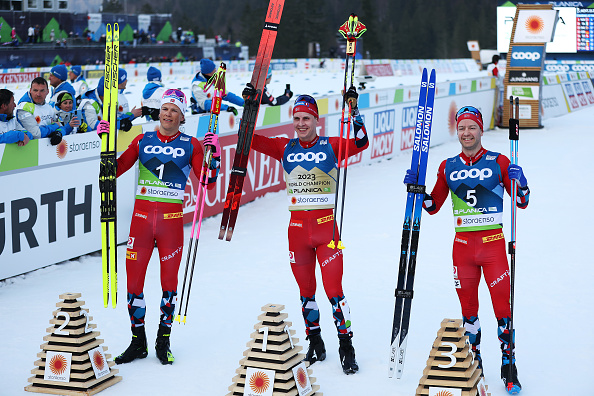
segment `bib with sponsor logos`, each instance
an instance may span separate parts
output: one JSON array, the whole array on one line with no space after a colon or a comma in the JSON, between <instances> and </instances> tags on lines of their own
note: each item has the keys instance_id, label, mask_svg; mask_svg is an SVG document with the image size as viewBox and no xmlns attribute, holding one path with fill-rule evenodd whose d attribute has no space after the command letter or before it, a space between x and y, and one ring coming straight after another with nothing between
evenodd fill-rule
<instances>
[{"instance_id":1,"label":"bib with sponsor logos","mask_svg":"<svg viewBox=\"0 0 594 396\"><path fill-rule=\"evenodd\" d=\"M300 144L298 139L291 139L285 148L282 161L285 174L290 211L325 209L334 208L336 186L337 160L327 137L319 137L318 142L310 148L303 148Z\"/></svg>"},{"instance_id":2,"label":"bib with sponsor logos","mask_svg":"<svg viewBox=\"0 0 594 396\"><path fill-rule=\"evenodd\" d=\"M445 168L445 175L451 192L452 204L456 232L486 230L502 228L503 216L503 199L504 189L500 167L497 161L498 153L488 151L474 165L467 165L457 156L447 160Z\"/></svg>"},{"instance_id":3,"label":"bib with sponsor logos","mask_svg":"<svg viewBox=\"0 0 594 396\"><path fill-rule=\"evenodd\" d=\"M164 143L158 138L156 130L144 134L143 138L139 142L139 173L136 197L138 199L161 202L182 203L186 184L191 168L190 164L193 147L189 136L182 134L169 143Z\"/></svg>"}]
</instances>

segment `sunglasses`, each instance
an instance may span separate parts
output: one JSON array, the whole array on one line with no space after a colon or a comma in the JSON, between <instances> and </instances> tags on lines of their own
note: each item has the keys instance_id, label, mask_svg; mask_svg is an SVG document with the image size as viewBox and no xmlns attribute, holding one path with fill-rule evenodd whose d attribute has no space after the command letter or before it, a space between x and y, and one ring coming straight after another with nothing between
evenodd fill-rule
<instances>
[{"instance_id":1,"label":"sunglasses","mask_svg":"<svg viewBox=\"0 0 594 396\"><path fill-rule=\"evenodd\" d=\"M167 98L171 97L178 100L183 103L185 103L186 99L185 95L181 90L175 89L167 89L163 95L163 98Z\"/></svg>"},{"instance_id":2,"label":"sunglasses","mask_svg":"<svg viewBox=\"0 0 594 396\"><path fill-rule=\"evenodd\" d=\"M483 120L481 112L476 108L472 106L465 106L461 108L460 108L456 114L455 120L457 121L460 116L466 113L470 113L475 115L479 117L481 121Z\"/></svg>"},{"instance_id":3,"label":"sunglasses","mask_svg":"<svg viewBox=\"0 0 594 396\"><path fill-rule=\"evenodd\" d=\"M305 102L314 105L317 109L317 104L315 99L312 96L308 95L299 95L296 100L295 103L295 105L300 102Z\"/></svg>"}]
</instances>

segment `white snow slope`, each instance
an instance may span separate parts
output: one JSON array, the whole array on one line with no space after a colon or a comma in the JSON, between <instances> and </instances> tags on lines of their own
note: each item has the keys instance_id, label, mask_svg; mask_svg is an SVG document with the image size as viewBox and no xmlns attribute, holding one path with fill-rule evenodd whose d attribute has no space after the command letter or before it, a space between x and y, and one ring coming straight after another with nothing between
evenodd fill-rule
<instances>
[{"instance_id":1,"label":"white snow slope","mask_svg":"<svg viewBox=\"0 0 594 396\"><path fill-rule=\"evenodd\" d=\"M523 166L532 192L529 207L518 212L515 298L515 320L519 377L523 386L522 395L572 395L589 393L594 351L593 325L594 268L586 246L592 242L591 224L594 216L587 208L578 215L570 212L594 195L592 179L594 134L591 109L545 121L543 130L522 130L519 145L519 163ZM356 375L344 376L340 367L331 308L319 279L317 298L321 312L321 327L329 356L311 367L324 395L414 395L442 319L462 317L453 282L451 258L453 223L448 203L436 216L423 215L408 346L403 379L388 379L388 359L402 221L406 194L402 180L411 158L405 155L383 162L349 169L343 240L346 245L343 286L351 308L355 347L360 370ZM306 346L298 289L289 266L286 230L289 216L285 193L279 191L242 207L232 242L217 240L220 216L204 219L187 323L173 326L171 340L176 362L171 366L162 366L155 357L153 343L158 323L160 292L158 258L153 254L145 282L149 358L117 367L123 380L100 395L226 395L261 310L266 303L284 304L301 346ZM79 291L112 357L122 352L131 340L125 296L125 246L118 247L120 294L117 309L103 309L99 252L0 282L0 314L5 322L0 328L0 395L21 395L26 385L60 294ZM500 355L496 323L485 282L480 287L480 315L483 331L482 349L485 377L491 396L507 395L499 376ZM459 143L453 142L430 149L427 186L432 187L439 162L459 152ZM482 142L485 148L510 155L506 130L486 131ZM509 197L506 201L505 223L509 223ZM179 281L183 276L185 251Z\"/></svg>"}]
</instances>

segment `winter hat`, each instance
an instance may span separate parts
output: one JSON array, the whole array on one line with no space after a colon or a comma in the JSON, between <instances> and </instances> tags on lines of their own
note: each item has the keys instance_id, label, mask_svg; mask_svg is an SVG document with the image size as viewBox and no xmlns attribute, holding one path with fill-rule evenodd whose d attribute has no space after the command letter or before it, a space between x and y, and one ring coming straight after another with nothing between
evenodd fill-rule
<instances>
[{"instance_id":1,"label":"winter hat","mask_svg":"<svg viewBox=\"0 0 594 396\"><path fill-rule=\"evenodd\" d=\"M118 84L120 84L126 81L127 79L127 73L124 68L119 68L118 71Z\"/></svg>"},{"instance_id":2,"label":"winter hat","mask_svg":"<svg viewBox=\"0 0 594 396\"><path fill-rule=\"evenodd\" d=\"M272 65L270 65L267 73L266 79L271 78L272 76Z\"/></svg>"},{"instance_id":3,"label":"winter hat","mask_svg":"<svg viewBox=\"0 0 594 396\"><path fill-rule=\"evenodd\" d=\"M96 90L96 92L98 96L104 96L104 77L102 76L99 81Z\"/></svg>"},{"instance_id":4,"label":"winter hat","mask_svg":"<svg viewBox=\"0 0 594 396\"><path fill-rule=\"evenodd\" d=\"M316 120L319 119L318 110L317 104L314 98L308 95L300 95L296 100L293 109L293 115L298 112L304 112L308 113L316 118Z\"/></svg>"},{"instance_id":5,"label":"winter hat","mask_svg":"<svg viewBox=\"0 0 594 396\"><path fill-rule=\"evenodd\" d=\"M203 75L209 74L213 72L214 71L216 67L213 61L207 58L203 58L200 62L200 70Z\"/></svg>"},{"instance_id":6,"label":"winter hat","mask_svg":"<svg viewBox=\"0 0 594 396\"><path fill-rule=\"evenodd\" d=\"M68 71L65 65L57 65L53 67L52 67L50 71L51 74L63 81L66 81L68 78Z\"/></svg>"},{"instance_id":7,"label":"winter hat","mask_svg":"<svg viewBox=\"0 0 594 396\"><path fill-rule=\"evenodd\" d=\"M182 114L185 114L187 106L187 102L185 94L181 90L175 89L168 89L163 94L161 102L161 106L168 103L172 103L180 109Z\"/></svg>"},{"instance_id":8,"label":"winter hat","mask_svg":"<svg viewBox=\"0 0 594 396\"><path fill-rule=\"evenodd\" d=\"M59 94L57 100L57 104L59 107L62 103L63 102L67 100L73 100L73 98L71 94L67 92L62 92L64 93Z\"/></svg>"},{"instance_id":9,"label":"winter hat","mask_svg":"<svg viewBox=\"0 0 594 396\"><path fill-rule=\"evenodd\" d=\"M80 65L76 65L71 67L70 71L76 75L77 77L81 75L82 71L82 69Z\"/></svg>"},{"instance_id":10,"label":"winter hat","mask_svg":"<svg viewBox=\"0 0 594 396\"><path fill-rule=\"evenodd\" d=\"M466 106L457 111L456 118L456 128L458 128L459 122L465 119L469 119L475 122L479 125L480 130L483 131L483 122L482 115L479 110L474 107L470 106Z\"/></svg>"},{"instance_id":11,"label":"winter hat","mask_svg":"<svg viewBox=\"0 0 594 396\"><path fill-rule=\"evenodd\" d=\"M155 81L160 82L162 77L160 70L155 67L152 66L148 68L147 74L147 78L149 82L151 82Z\"/></svg>"}]
</instances>

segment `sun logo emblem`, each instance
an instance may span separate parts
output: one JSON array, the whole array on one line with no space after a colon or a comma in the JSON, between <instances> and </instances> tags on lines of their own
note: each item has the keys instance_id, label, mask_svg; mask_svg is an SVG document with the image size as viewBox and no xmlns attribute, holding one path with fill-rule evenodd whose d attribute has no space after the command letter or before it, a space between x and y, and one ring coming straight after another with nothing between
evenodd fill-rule
<instances>
[{"instance_id":1,"label":"sun logo emblem","mask_svg":"<svg viewBox=\"0 0 594 396\"><path fill-rule=\"evenodd\" d=\"M105 367L105 363L104 359L102 355L99 351L95 351L92 356L92 358L93 362L97 369L97 370L101 371Z\"/></svg>"},{"instance_id":2,"label":"sun logo emblem","mask_svg":"<svg viewBox=\"0 0 594 396\"><path fill-rule=\"evenodd\" d=\"M66 359L63 355L57 354L59 355L54 355L51 359L49 363L49 367L52 373L56 375L62 375L65 371L67 367L67 363Z\"/></svg>"},{"instance_id":3,"label":"sun logo emblem","mask_svg":"<svg viewBox=\"0 0 594 396\"><path fill-rule=\"evenodd\" d=\"M540 16L536 15L530 15L532 16L528 17L525 23L525 26L528 31L533 34L540 34L544 27L544 21Z\"/></svg>"},{"instance_id":4,"label":"sun logo emblem","mask_svg":"<svg viewBox=\"0 0 594 396\"><path fill-rule=\"evenodd\" d=\"M454 396L452 392L444 389L445 390L441 390L435 394L437 395L435 396Z\"/></svg>"},{"instance_id":5,"label":"sun logo emblem","mask_svg":"<svg viewBox=\"0 0 594 396\"><path fill-rule=\"evenodd\" d=\"M58 157L58 158L63 159L66 155L68 151L68 146L67 142L63 139L56 147L56 153Z\"/></svg>"},{"instance_id":6,"label":"sun logo emblem","mask_svg":"<svg viewBox=\"0 0 594 396\"><path fill-rule=\"evenodd\" d=\"M457 106L456 104L453 100L450 104L448 112L448 129L449 133L453 136L456 132L456 118Z\"/></svg>"},{"instance_id":7,"label":"sun logo emblem","mask_svg":"<svg viewBox=\"0 0 594 396\"><path fill-rule=\"evenodd\" d=\"M305 388L307 385L307 376L304 370L300 367L297 372L297 381L301 388Z\"/></svg>"},{"instance_id":8,"label":"sun logo emblem","mask_svg":"<svg viewBox=\"0 0 594 396\"><path fill-rule=\"evenodd\" d=\"M249 385L252 391L258 394L262 394L267 391L270 385L270 380L268 376L264 373L259 371L252 375L249 381Z\"/></svg>"}]
</instances>

